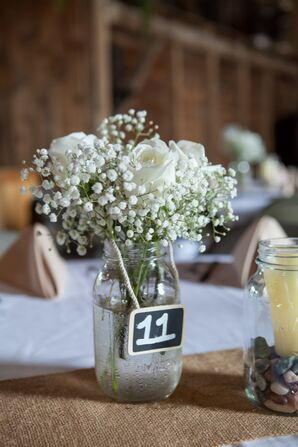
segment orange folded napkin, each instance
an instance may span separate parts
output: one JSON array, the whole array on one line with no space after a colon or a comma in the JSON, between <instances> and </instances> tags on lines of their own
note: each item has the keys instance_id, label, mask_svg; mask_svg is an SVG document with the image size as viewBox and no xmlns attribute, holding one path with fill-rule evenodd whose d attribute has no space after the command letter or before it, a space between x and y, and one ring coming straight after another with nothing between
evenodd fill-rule
<instances>
[{"instance_id":1,"label":"orange folded napkin","mask_svg":"<svg viewBox=\"0 0 298 447\"><path fill-rule=\"evenodd\" d=\"M66 271L66 265L56 249L54 242L47 228L40 224L37 224L24 230L17 241L4 253L0 259L0 291L21 293L39 297L50 298L57 296L61 293L65 281Z\"/></svg>"},{"instance_id":2,"label":"orange folded napkin","mask_svg":"<svg viewBox=\"0 0 298 447\"><path fill-rule=\"evenodd\" d=\"M218 262L212 263L203 263L204 257L202 255L202 262L183 264L177 264L180 277L184 279L218 285L222 285L240 288L244 286L246 282L256 269L255 259L257 254L258 244L260 240L281 237L286 237L286 233L276 219L269 216L264 216L252 223L244 232L239 239L231 253L233 261L229 263L222 263Z\"/></svg>"},{"instance_id":3,"label":"orange folded napkin","mask_svg":"<svg viewBox=\"0 0 298 447\"><path fill-rule=\"evenodd\" d=\"M255 260L257 255L258 245L261 240L275 238L281 238L287 236L285 232L277 220L269 216L264 216L252 223L241 236L232 252L234 260L232 265L218 264L212 271L208 278L208 282L215 284L228 285L236 287L243 287L248 279L256 270Z\"/></svg>"}]
</instances>

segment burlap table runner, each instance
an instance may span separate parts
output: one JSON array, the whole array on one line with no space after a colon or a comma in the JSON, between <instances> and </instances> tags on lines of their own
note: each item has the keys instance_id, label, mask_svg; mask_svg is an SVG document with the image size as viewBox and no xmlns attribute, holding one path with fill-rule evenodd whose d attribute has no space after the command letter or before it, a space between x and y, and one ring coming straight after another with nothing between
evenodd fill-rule
<instances>
[{"instance_id":1,"label":"burlap table runner","mask_svg":"<svg viewBox=\"0 0 298 447\"><path fill-rule=\"evenodd\" d=\"M166 401L150 404L119 404L111 401L103 395L96 381L93 369L83 370L66 373L0 382L0 445L4 447L12 446L29 447L81 447L132 446L137 447L148 446L189 446L210 447L263 437L297 433L297 418L266 413L253 407L246 398L243 391L242 355L239 349L185 357L183 377L175 393Z\"/></svg>"}]
</instances>

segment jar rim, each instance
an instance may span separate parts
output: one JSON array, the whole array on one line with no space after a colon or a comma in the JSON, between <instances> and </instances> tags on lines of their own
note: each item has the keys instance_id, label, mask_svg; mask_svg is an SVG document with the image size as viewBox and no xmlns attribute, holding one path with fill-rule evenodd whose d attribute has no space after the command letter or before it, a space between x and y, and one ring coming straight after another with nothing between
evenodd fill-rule
<instances>
[{"instance_id":1,"label":"jar rim","mask_svg":"<svg viewBox=\"0 0 298 447\"><path fill-rule=\"evenodd\" d=\"M289 267L293 270L298 270L298 237L283 237L281 238L274 238L262 240L259 242L258 251L258 261L265 264L272 265L272 267L283 267L284 270L287 267ZM293 260L297 260L297 265L293 264Z\"/></svg>"},{"instance_id":2,"label":"jar rim","mask_svg":"<svg viewBox=\"0 0 298 447\"><path fill-rule=\"evenodd\" d=\"M160 241L154 242L149 241L145 243L137 242L139 243L134 243L130 246L127 246L123 243L119 241L115 241L121 253L123 260L127 260L140 257L140 255L144 258L149 258L153 257L155 258L164 257L167 253L167 249ZM110 240L106 240L104 243L104 254L106 258L113 259L118 259Z\"/></svg>"}]
</instances>

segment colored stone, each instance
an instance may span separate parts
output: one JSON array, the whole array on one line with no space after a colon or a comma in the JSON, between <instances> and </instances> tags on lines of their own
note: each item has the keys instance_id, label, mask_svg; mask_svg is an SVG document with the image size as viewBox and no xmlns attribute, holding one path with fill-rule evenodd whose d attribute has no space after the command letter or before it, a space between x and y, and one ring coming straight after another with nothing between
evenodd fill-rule
<instances>
[{"instance_id":1,"label":"colored stone","mask_svg":"<svg viewBox=\"0 0 298 447\"><path fill-rule=\"evenodd\" d=\"M295 407L296 410L298 410L298 395L295 393L289 393L289 395L287 395L288 402Z\"/></svg>"},{"instance_id":2,"label":"colored stone","mask_svg":"<svg viewBox=\"0 0 298 447\"><path fill-rule=\"evenodd\" d=\"M263 358L261 359L269 358L271 354L271 349L268 345L264 337L257 337L255 340L254 346L255 350L255 357L258 359Z\"/></svg>"},{"instance_id":3,"label":"colored stone","mask_svg":"<svg viewBox=\"0 0 298 447\"><path fill-rule=\"evenodd\" d=\"M275 350L275 346L272 346L270 347L271 351L271 358L274 359L279 358L279 357Z\"/></svg>"},{"instance_id":4,"label":"colored stone","mask_svg":"<svg viewBox=\"0 0 298 447\"><path fill-rule=\"evenodd\" d=\"M289 404L284 405L275 403L271 400L266 400L264 403L265 406L269 409L277 412L286 413L293 413L297 410L296 409L293 405Z\"/></svg>"},{"instance_id":5,"label":"colored stone","mask_svg":"<svg viewBox=\"0 0 298 447\"><path fill-rule=\"evenodd\" d=\"M267 397L269 397L267 398L278 404L284 405L289 403L288 395L279 395L272 392L271 391Z\"/></svg>"},{"instance_id":6,"label":"colored stone","mask_svg":"<svg viewBox=\"0 0 298 447\"><path fill-rule=\"evenodd\" d=\"M291 368L292 371L296 374L298 374L298 359L296 358Z\"/></svg>"},{"instance_id":7,"label":"colored stone","mask_svg":"<svg viewBox=\"0 0 298 447\"><path fill-rule=\"evenodd\" d=\"M287 385L291 391L291 392L296 393L298 392L298 382L294 382L290 383L287 383Z\"/></svg>"},{"instance_id":8,"label":"colored stone","mask_svg":"<svg viewBox=\"0 0 298 447\"><path fill-rule=\"evenodd\" d=\"M272 368L268 368L264 374L264 378L268 381L267 382L271 383L277 380L277 379L273 373Z\"/></svg>"},{"instance_id":9,"label":"colored stone","mask_svg":"<svg viewBox=\"0 0 298 447\"><path fill-rule=\"evenodd\" d=\"M279 395L284 395L288 393L289 392L289 388L285 386L278 382L273 382L270 386L271 391Z\"/></svg>"},{"instance_id":10,"label":"colored stone","mask_svg":"<svg viewBox=\"0 0 298 447\"><path fill-rule=\"evenodd\" d=\"M298 382L298 376L291 370L287 371L283 376L284 379L287 383L291 383Z\"/></svg>"},{"instance_id":11,"label":"colored stone","mask_svg":"<svg viewBox=\"0 0 298 447\"><path fill-rule=\"evenodd\" d=\"M257 373L256 380L256 384L258 388L262 391L264 391L267 387L267 383L265 379L264 379L262 375L258 374Z\"/></svg>"},{"instance_id":12,"label":"colored stone","mask_svg":"<svg viewBox=\"0 0 298 447\"><path fill-rule=\"evenodd\" d=\"M268 359L257 359L255 362L255 366L257 371L262 374L263 373L267 370L270 365L270 360Z\"/></svg>"},{"instance_id":13,"label":"colored stone","mask_svg":"<svg viewBox=\"0 0 298 447\"><path fill-rule=\"evenodd\" d=\"M288 371L293 366L295 359L295 357L291 356L289 357L282 357L277 360L274 364L274 369L277 374L282 375Z\"/></svg>"}]
</instances>

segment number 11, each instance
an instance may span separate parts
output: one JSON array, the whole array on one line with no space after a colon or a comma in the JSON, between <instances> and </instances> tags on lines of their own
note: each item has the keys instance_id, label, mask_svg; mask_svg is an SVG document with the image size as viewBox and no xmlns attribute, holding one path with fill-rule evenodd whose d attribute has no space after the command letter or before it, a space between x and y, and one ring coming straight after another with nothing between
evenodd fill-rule
<instances>
[{"instance_id":1,"label":"number 11","mask_svg":"<svg viewBox=\"0 0 298 447\"><path fill-rule=\"evenodd\" d=\"M160 318L156 320L156 326L162 326L162 334L159 336L154 338L150 338L151 325L152 321L152 315L148 315L144 320L137 325L137 329L144 329L144 337L141 339L137 339L136 342L137 345L155 344L171 340L176 338L176 334L167 334L168 317L168 313L165 312Z\"/></svg>"}]
</instances>

